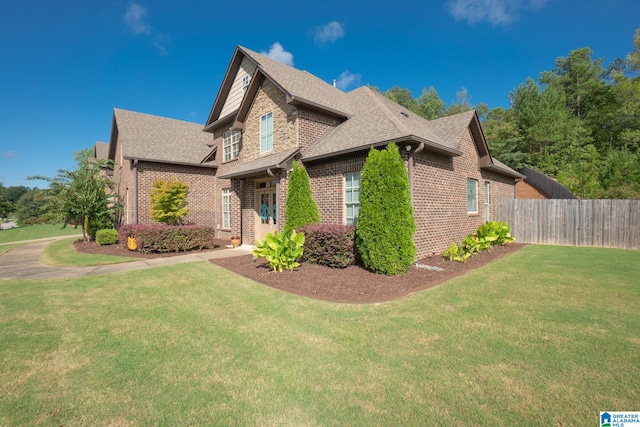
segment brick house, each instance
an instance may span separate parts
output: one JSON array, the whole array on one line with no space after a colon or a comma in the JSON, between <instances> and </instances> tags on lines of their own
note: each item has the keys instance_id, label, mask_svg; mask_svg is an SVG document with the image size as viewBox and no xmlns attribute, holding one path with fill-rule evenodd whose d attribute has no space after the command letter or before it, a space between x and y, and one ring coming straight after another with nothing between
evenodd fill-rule
<instances>
[{"instance_id":1,"label":"brick house","mask_svg":"<svg viewBox=\"0 0 640 427\"><path fill-rule=\"evenodd\" d=\"M493 217L493 199L515 197L515 182L525 177L491 157L475 111L428 121L365 86L346 93L312 75L242 47L237 46L203 129L202 125L118 109L114 110L108 156L115 163L114 176L116 191L125 209L120 223L152 223L149 213L149 194L153 180L176 178L189 184L189 222L218 227L221 239L240 235L244 244L252 244L269 232L283 228L288 181L293 159L303 163L309 174L314 198L318 204L323 223L354 224L358 217L360 173L370 147L383 148L393 141L399 146L408 172L417 227L415 238L418 257L440 253L454 240L459 240Z\"/></svg>"},{"instance_id":2,"label":"brick house","mask_svg":"<svg viewBox=\"0 0 640 427\"><path fill-rule=\"evenodd\" d=\"M150 195L154 180L178 179L189 185L188 204L189 214L186 221L204 225L214 226L216 222L214 206L214 199L216 195L216 162L214 158L216 148L208 135L201 131L203 125L119 109L114 109L108 153L108 158L114 162L113 178L116 185L115 192L124 209L116 225L129 224L150 224L155 223L150 215Z\"/></svg>"},{"instance_id":3,"label":"brick house","mask_svg":"<svg viewBox=\"0 0 640 427\"><path fill-rule=\"evenodd\" d=\"M309 174L314 198L318 204L323 223L353 223L357 222L360 173L370 147L382 148L394 141L401 150L408 172L417 227L415 238L418 257L442 252L452 240L459 240L493 217L493 199L515 197L515 183L522 175L491 157L476 114L472 111L431 121L426 120L365 86L346 93L305 71L298 70L243 47L237 47L234 53L204 128L213 146L211 165L217 165L213 186L215 206L212 215L220 226L222 237L241 236L243 243L252 244L267 233L283 227L288 179L293 159L303 162Z\"/></svg>"}]
</instances>

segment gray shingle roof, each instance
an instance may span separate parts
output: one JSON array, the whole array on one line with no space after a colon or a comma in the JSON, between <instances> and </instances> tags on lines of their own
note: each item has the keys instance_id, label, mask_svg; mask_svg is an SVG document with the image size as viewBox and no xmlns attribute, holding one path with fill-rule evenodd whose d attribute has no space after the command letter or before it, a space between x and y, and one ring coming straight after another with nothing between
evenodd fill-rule
<instances>
[{"instance_id":1,"label":"gray shingle roof","mask_svg":"<svg viewBox=\"0 0 640 427\"><path fill-rule=\"evenodd\" d=\"M96 142L95 145L95 158L98 160L104 160L108 159L109 149L109 143L101 142Z\"/></svg>"},{"instance_id":2,"label":"gray shingle roof","mask_svg":"<svg viewBox=\"0 0 640 427\"><path fill-rule=\"evenodd\" d=\"M443 141L448 145L458 148L463 135L469 126L470 122L475 115L474 109L466 112L433 120L427 122L429 127L440 136Z\"/></svg>"},{"instance_id":3,"label":"gray shingle roof","mask_svg":"<svg viewBox=\"0 0 640 427\"><path fill-rule=\"evenodd\" d=\"M257 63L259 69L278 85L295 101L314 104L320 107L331 109L346 116L350 115L350 103L345 92L324 81L310 73L295 68L277 61L266 56L255 52L242 46L237 46L240 50L255 62Z\"/></svg>"},{"instance_id":4,"label":"gray shingle roof","mask_svg":"<svg viewBox=\"0 0 640 427\"><path fill-rule=\"evenodd\" d=\"M224 179L248 177L256 175L263 174L268 169L279 167L285 162L287 162L297 154L299 150L298 148L294 148L260 158L240 164L218 177Z\"/></svg>"},{"instance_id":5,"label":"gray shingle roof","mask_svg":"<svg viewBox=\"0 0 640 427\"><path fill-rule=\"evenodd\" d=\"M388 99L381 94L367 87L361 87L347 93L353 115L348 119L329 132L303 154L303 160L309 160L321 158L336 154L357 151L373 146L385 144L392 141L409 141L424 142L434 150L454 155L462 154L458 151L459 141L454 143L448 139L444 139L429 126L430 122L396 103Z\"/></svg>"},{"instance_id":6,"label":"gray shingle roof","mask_svg":"<svg viewBox=\"0 0 640 427\"><path fill-rule=\"evenodd\" d=\"M114 109L114 115L117 128L119 141L122 145L124 158L147 160L159 162L216 167L215 161L201 162L214 150L212 136L203 132L201 124L172 119L120 109Z\"/></svg>"}]
</instances>

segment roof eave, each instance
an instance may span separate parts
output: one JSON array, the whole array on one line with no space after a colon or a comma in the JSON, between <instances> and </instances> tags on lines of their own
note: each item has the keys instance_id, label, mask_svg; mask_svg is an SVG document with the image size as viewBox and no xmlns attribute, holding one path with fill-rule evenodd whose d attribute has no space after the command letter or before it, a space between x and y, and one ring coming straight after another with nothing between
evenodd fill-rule
<instances>
[{"instance_id":1,"label":"roof eave","mask_svg":"<svg viewBox=\"0 0 640 427\"><path fill-rule=\"evenodd\" d=\"M462 152L422 138L413 136L408 136L406 137L396 138L389 140L375 142L364 146L354 147L346 149L309 157L302 155L302 161L315 161L324 159L368 150L373 147L378 147L387 145L391 143L425 143L425 149L452 157L462 156Z\"/></svg>"},{"instance_id":2,"label":"roof eave","mask_svg":"<svg viewBox=\"0 0 640 427\"><path fill-rule=\"evenodd\" d=\"M495 164L491 164L486 166L481 166L481 169L485 169L504 175L511 177L515 179L523 179L526 177L525 176L512 169L506 169L499 166Z\"/></svg>"},{"instance_id":3,"label":"roof eave","mask_svg":"<svg viewBox=\"0 0 640 427\"><path fill-rule=\"evenodd\" d=\"M236 115L237 114L237 110L233 112L224 117L217 120L216 121L205 126L203 129L204 132L212 133L219 127L227 122L231 121Z\"/></svg>"},{"instance_id":4,"label":"roof eave","mask_svg":"<svg viewBox=\"0 0 640 427\"><path fill-rule=\"evenodd\" d=\"M348 119L353 116L348 113L331 108L300 97L292 96L287 96L286 101L289 104L295 106L305 106L317 110L328 113L339 118L343 119Z\"/></svg>"},{"instance_id":5,"label":"roof eave","mask_svg":"<svg viewBox=\"0 0 640 427\"><path fill-rule=\"evenodd\" d=\"M218 166L217 162L212 162L204 164L205 163L198 163L186 162L163 160L159 159L143 158L142 157L126 155L122 157L127 160L133 160L151 162L155 163L172 164L178 165L199 167L206 168L217 168Z\"/></svg>"}]
</instances>

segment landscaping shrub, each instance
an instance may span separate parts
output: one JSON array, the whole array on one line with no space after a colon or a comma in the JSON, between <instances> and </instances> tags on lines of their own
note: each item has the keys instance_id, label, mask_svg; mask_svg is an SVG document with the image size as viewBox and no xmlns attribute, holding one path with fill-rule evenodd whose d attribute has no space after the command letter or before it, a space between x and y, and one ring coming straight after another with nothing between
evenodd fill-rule
<instances>
[{"instance_id":1,"label":"landscaping shrub","mask_svg":"<svg viewBox=\"0 0 640 427\"><path fill-rule=\"evenodd\" d=\"M371 149L362 170L361 177L359 218L356 227L356 248L366 268L377 273L393 275L407 271L414 261L416 253L413 237L416 227L411 202L408 175L396 144L389 144L386 150Z\"/></svg>"},{"instance_id":2,"label":"landscaping shrub","mask_svg":"<svg viewBox=\"0 0 640 427\"><path fill-rule=\"evenodd\" d=\"M101 229L96 232L95 239L97 244L102 246L103 245L111 245L117 243L119 235L117 230L113 229Z\"/></svg>"},{"instance_id":3,"label":"landscaping shrub","mask_svg":"<svg viewBox=\"0 0 640 427\"><path fill-rule=\"evenodd\" d=\"M135 237L139 251L143 253L157 253L180 252L194 250L213 249L215 246L214 242L216 234L215 228L195 225L172 226L164 225L124 225L119 230L119 238L121 242L126 242L127 238L131 236Z\"/></svg>"},{"instance_id":4,"label":"landscaping shrub","mask_svg":"<svg viewBox=\"0 0 640 427\"><path fill-rule=\"evenodd\" d=\"M316 203L313 199L308 175L305 168L294 161L293 164L293 169L290 175L287 194L286 203L285 223L283 233L288 234L308 224L314 224L320 222L320 214Z\"/></svg>"},{"instance_id":5,"label":"landscaping shrub","mask_svg":"<svg viewBox=\"0 0 640 427\"><path fill-rule=\"evenodd\" d=\"M156 221L164 224L173 225L179 225L188 214L187 203L187 197L189 188L186 183L178 180L156 180L153 184L153 189L150 195L151 199L151 206L150 213L152 218Z\"/></svg>"},{"instance_id":6,"label":"landscaping shrub","mask_svg":"<svg viewBox=\"0 0 640 427\"><path fill-rule=\"evenodd\" d=\"M507 222L489 221L477 229L475 233L465 237L460 245L454 241L443 254L443 257L463 263L471 256L484 250L491 250L494 245L507 245L516 239L510 234L511 230Z\"/></svg>"},{"instance_id":7,"label":"landscaping shrub","mask_svg":"<svg viewBox=\"0 0 640 427\"><path fill-rule=\"evenodd\" d=\"M256 249L254 249L253 254L254 258L265 257L273 270L281 272L285 269L292 270L300 265L297 261L303 254L304 250L305 235L294 230L290 234L282 233L275 231L266 235L264 240L255 242Z\"/></svg>"},{"instance_id":8,"label":"landscaping shrub","mask_svg":"<svg viewBox=\"0 0 640 427\"><path fill-rule=\"evenodd\" d=\"M355 227L350 225L322 224L313 224L302 227L300 231L304 233L305 237L304 252L302 257L302 261L334 268L344 268L355 263L356 256L355 247Z\"/></svg>"}]
</instances>

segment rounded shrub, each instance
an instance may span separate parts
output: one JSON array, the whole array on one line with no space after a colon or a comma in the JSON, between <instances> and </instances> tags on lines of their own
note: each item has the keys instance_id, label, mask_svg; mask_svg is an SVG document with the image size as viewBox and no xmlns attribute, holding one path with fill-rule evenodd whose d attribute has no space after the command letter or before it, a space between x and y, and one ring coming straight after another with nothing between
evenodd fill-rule
<instances>
[{"instance_id":1,"label":"rounded shrub","mask_svg":"<svg viewBox=\"0 0 640 427\"><path fill-rule=\"evenodd\" d=\"M366 268L379 274L394 275L407 271L415 260L416 250L413 238L416 228L411 201L408 175L396 144L389 144L385 150L371 149L362 170L361 177L359 218L356 227L356 248Z\"/></svg>"},{"instance_id":2,"label":"rounded shrub","mask_svg":"<svg viewBox=\"0 0 640 427\"><path fill-rule=\"evenodd\" d=\"M110 245L114 244L118 242L118 231L114 229L101 229L96 232L95 240L98 245Z\"/></svg>"}]
</instances>

